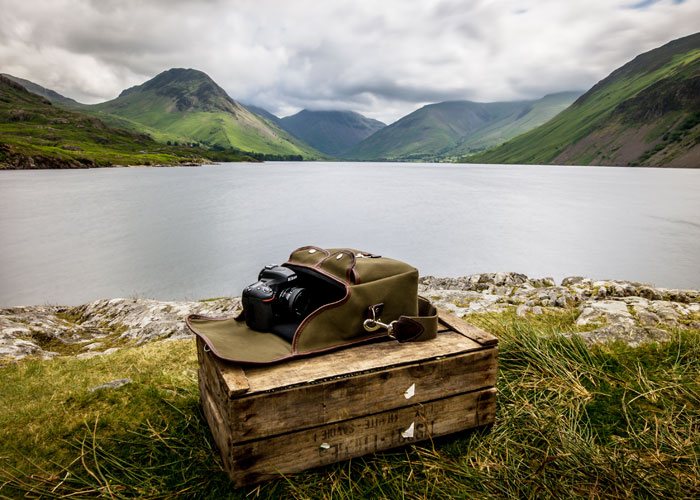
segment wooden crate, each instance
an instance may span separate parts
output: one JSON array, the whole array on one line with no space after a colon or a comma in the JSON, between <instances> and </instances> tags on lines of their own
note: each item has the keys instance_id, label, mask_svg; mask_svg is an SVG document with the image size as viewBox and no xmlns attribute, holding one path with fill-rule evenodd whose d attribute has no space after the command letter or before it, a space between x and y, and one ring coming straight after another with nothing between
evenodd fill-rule
<instances>
[{"instance_id":1,"label":"wooden crate","mask_svg":"<svg viewBox=\"0 0 700 500\"><path fill-rule=\"evenodd\" d=\"M344 349L320 356L299 359L268 366L241 366L221 361L205 349L205 345L198 337L199 387L201 404L229 476L237 487L328 464L491 423L495 420L498 339L462 320L440 310L440 334L432 341L399 344L393 341L375 343Z\"/></svg>"}]
</instances>

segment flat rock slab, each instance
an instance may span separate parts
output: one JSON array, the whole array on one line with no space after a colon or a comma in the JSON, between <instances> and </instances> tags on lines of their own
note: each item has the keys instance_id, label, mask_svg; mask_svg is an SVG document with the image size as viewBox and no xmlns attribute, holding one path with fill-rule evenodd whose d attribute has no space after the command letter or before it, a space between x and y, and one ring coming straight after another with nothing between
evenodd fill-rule
<instances>
[{"instance_id":1,"label":"flat rock slab","mask_svg":"<svg viewBox=\"0 0 700 500\"><path fill-rule=\"evenodd\" d=\"M94 392L98 390L114 389L134 382L129 378L125 378L121 379L114 380L98 386L93 387L88 389L88 392Z\"/></svg>"}]
</instances>

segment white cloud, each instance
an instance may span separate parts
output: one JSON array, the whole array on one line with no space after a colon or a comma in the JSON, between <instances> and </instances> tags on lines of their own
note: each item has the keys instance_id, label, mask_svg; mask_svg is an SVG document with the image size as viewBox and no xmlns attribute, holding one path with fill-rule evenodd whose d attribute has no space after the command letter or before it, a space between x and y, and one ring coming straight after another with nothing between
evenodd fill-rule
<instances>
[{"instance_id":1,"label":"white cloud","mask_svg":"<svg viewBox=\"0 0 700 500\"><path fill-rule=\"evenodd\" d=\"M587 88L640 53L696 31L700 12L700 0L643 2L600 0L581 2L545 0L479 0L471 1L343 0L329 1L213 0L198 2L163 0L0 0L0 71L28 79L84 102L97 102L115 97L122 89L140 83L171 67L192 67L206 72L236 99L260 105L282 116L305 107L316 109L352 109L388 123L426 103L452 99L490 101L540 97L549 92Z\"/></svg>"}]
</instances>

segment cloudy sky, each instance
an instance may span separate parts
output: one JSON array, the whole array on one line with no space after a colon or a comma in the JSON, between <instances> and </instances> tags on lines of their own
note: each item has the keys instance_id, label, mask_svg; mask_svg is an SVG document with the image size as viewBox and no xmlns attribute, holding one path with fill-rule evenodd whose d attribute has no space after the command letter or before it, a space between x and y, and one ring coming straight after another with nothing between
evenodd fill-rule
<instances>
[{"instance_id":1,"label":"cloudy sky","mask_svg":"<svg viewBox=\"0 0 700 500\"><path fill-rule=\"evenodd\" d=\"M0 0L0 71L22 77L88 104L115 98L122 89L141 83L171 67L192 67L206 72L236 100L261 106L282 117L302 109L350 109L389 123L427 103L461 99L489 101L537 98L554 91L585 90L636 55L700 29L700 0L321 0Z\"/></svg>"}]
</instances>

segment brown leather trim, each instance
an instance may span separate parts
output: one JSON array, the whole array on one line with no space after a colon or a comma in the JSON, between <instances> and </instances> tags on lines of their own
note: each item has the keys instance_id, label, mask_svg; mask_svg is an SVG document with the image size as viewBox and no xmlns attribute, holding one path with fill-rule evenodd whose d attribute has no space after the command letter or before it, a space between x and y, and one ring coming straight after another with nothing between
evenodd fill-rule
<instances>
[{"instance_id":1,"label":"brown leather trim","mask_svg":"<svg viewBox=\"0 0 700 500\"><path fill-rule=\"evenodd\" d=\"M319 270L325 261L331 259L331 257L337 257L338 254L344 254L350 256L351 262L349 266L346 271L346 283L351 283L351 274L354 270L356 263L356 259L355 255L351 250L343 249L329 255L317 263L314 267L318 269L315 270Z\"/></svg>"},{"instance_id":2,"label":"brown leather trim","mask_svg":"<svg viewBox=\"0 0 700 500\"><path fill-rule=\"evenodd\" d=\"M384 303L379 303L372 305L368 306L366 319L370 319L379 320L383 311Z\"/></svg>"},{"instance_id":3,"label":"brown leather trim","mask_svg":"<svg viewBox=\"0 0 700 500\"><path fill-rule=\"evenodd\" d=\"M394 326L394 335L400 344L401 343L408 342L421 336L425 331L423 326L418 322L406 316L400 316L397 322Z\"/></svg>"}]
</instances>

